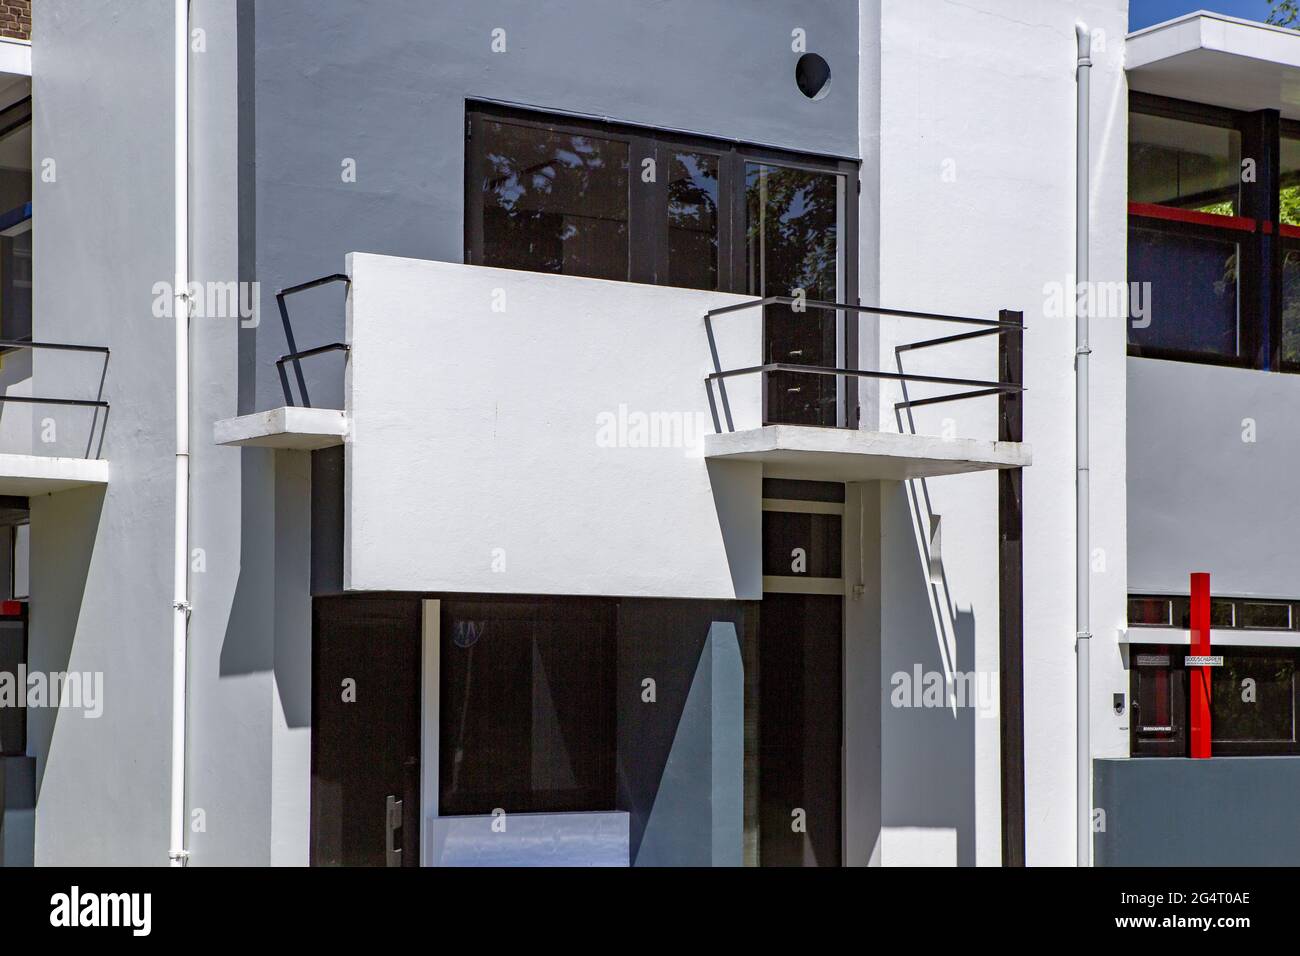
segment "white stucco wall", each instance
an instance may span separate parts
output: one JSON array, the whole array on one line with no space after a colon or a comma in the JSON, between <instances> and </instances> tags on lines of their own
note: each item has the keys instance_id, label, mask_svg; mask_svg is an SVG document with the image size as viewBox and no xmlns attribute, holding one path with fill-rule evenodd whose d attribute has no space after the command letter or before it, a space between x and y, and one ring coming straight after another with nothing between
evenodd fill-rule
<instances>
[{"instance_id":1,"label":"white stucco wall","mask_svg":"<svg viewBox=\"0 0 1300 956\"><path fill-rule=\"evenodd\" d=\"M698 441L713 426L703 379L713 369L702 315L709 309L746 300L740 296L354 253L350 258L348 410L352 420L346 455L345 584L348 589L625 595L704 598L757 598L760 592L761 470L753 463L706 463ZM713 325L723 368L758 365L760 353L759 309L721 316ZM621 405L630 424L636 414L673 416L697 441L642 448L632 427L601 430L602 423L619 420ZM731 380L728 397L736 429L758 425L758 377Z\"/></svg>"},{"instance_id":2,"label":"white stucco wall","mask_svg":"<svg viewBox=\"0 0 1300 956\"><path fill-rule=\"evenodd\" d=\"M863 0L863 19L876 18L878 29L863 28L863 78L871 61L879 61L878 126L861 129L865 170L879 172L879 207L862 211L878 218L877 242L864 230L863 276L879 271L878 301L882 306L994 318L1001 308L1024 311L1025 437L1035 452L1024 479L1025 722L1027 859L1031 865L1074 862L1074 322L1048 314L1048 283L1070 288L1074 262L1075 20L1085 20L1105 47L1094 49L1092 77L1092 280L1125 281L1126 97L1121 63L1128 5L1121 0L1068 3L1034 0L986 0L935 7L901 0ZM883 640L885 690L894 664L933 659L996 674L998 661L997 491L993 475L916 482L910 493L882 488ZM892 716L884 700L884 863L944 859L993 864L1000 862L998 720ZM1096 319L1092 336L1093 751L1098 756L1126 755L1126 722L1112 716L1110 694L1127 690L1115 635L1125 616L1125 329L1121 319ZM995 398L932 407L917 415L917 431L941 434L945 426L959 437L992 437L997 425ZM978 340L904 358L908 370L938 369L991 377L993 345ZM917 587L921 552L918 534L931 512L942 516L943 585ZM970 741L974 762L957 776L965 795L956 807L952 793L924 783L945 778L942 755L954 738ZM914 338L959 330L882 323L882 338L863 347L880 349L882 367L892 367L894 335ZM915 567L891 557L890 542L902 548L911 532ZM890 789L891 758L915 785ZM935 753L932 770L918 769L915 754ZM891 402L881 412L882 427L895 427ZM973 828L973 845L960 831Z\"/></svg>"}]
</instances>

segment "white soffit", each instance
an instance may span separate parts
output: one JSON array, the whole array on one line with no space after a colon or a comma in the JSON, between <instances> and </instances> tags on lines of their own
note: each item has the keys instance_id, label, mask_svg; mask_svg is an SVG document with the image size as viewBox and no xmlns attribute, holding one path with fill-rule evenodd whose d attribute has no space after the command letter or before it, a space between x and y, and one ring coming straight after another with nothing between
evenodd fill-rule
<instances>
[{"instance_id":1,"label":"white soffit","mask_svg":"<svg viewBox=\"0 0 1300 956\"><path fill-rule=\"evenodd\" d=\"M1210 634L1211 648L1230 647L1300 647L1300 632L1283 630L1221 629L1212 628ZM1158 645L1191 646L1190 630L1168 627L1136 626L1120 630L1118 637L1120 645Z\"/></svg>"},{"instance_id":2,"label":"white soffit","mask_svg":"<svg viewBox=\"0 0 1300 956\"><path fill-rule=\"evenodd\" d=\"M1133 90L1239 110L1278 109L1284 117L1300 119L1300 32L1205 11L1201 11L1128 34L1125 57L1129 88Z\"/></svg>"},{"instance_id":3,"label":"white soffit","mask_svg":"<svg viewBox=\"0 0 1300 956\"><path fill-rule=\"evenodd\" d=\"M312 450L344 444L348 421L346 413L340 410L286 406L219 421L214 423L214 442L219 445L275 448L297 450Z\"/></svg>"}]
</instances>

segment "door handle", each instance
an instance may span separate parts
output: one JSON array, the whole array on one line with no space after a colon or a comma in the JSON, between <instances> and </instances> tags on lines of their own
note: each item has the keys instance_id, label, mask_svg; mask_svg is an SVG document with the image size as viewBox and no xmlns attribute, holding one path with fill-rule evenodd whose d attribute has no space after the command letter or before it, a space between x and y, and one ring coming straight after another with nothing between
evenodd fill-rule
<instances>
[{"instance_id":1,"label":"door handle","mask_svg":"<svg viewBox=\"0 0 1300 956\"><path fill-rule=\"evenodd\" d=\"M396 832L402 828L403 812L403 800L397 798L393 795L386 796L385 823L386 867L402 867L402 848L395 846L396 840Z\"/></svg>"},{"instance_id":2,"label":"door handle","mask_svg":"<svg viewBox=\"0 0 1300 956\"><path fill-rule=\"evenodd\" d=\"M803 357L803 349L797 349L795 350L789 350L789 357Z\"/></svg>"}]
</instances>

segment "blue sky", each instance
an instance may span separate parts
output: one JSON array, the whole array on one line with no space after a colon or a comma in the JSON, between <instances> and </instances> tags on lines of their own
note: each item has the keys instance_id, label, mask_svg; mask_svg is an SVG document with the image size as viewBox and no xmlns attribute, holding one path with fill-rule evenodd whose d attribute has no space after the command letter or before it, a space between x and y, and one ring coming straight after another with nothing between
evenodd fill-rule
<instances>
[{"instance_id":1,"label":"blue sky","mask_svg":"<svg viewBox=\"0 0 1300 956\"><path fill-rule=\"evenodd\" d=\"M1130 0L1129 21L1130 31L1175 18L1181 15L1203 9L1250 20L1265 21L1272 7L1270 0Z\"/></svg>"}]
</instances>

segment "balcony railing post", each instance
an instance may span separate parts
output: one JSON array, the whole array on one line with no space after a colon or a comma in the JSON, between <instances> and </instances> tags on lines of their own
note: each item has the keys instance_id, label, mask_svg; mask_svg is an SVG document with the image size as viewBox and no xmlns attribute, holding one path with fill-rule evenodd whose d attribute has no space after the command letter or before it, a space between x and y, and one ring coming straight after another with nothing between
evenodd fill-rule
<instances>
[{"instance_id":1,"label":"balcony railing post","mask_svg":"<svg viewBox=\"0 0 1300 956\"><path fill-rule=\"evenodd\" d=\"M1025 865L1025 819L1023 633L1022 469L999 470L999 594L1000 636L999 675L1001 727L1002 863L1007 866ZM999 442L1023 442L1023 314L1003 309L998 320L1018 327L999 334L999 382L1018 388L999 393Z\"/></svg>"},{"instance_id":2,"label":"balcony railing post","mask_svg":"<svg viewBox=\"0 0 1300 956\"><path fill-rule=\"evenodd\" d=\"M335 273L282 289L276 292L275 297L282 322L289 351L278 359L276 365L286 403L289 407L295 405L284 365L292 360L302 402L304 407L312 408L300 359L332 351L350 351L346 344L340 343L299 351L296 345L286 303L287 297L332 283L341 282L350 290L351 278L343 273Z\"/></svg>"}]
</instances>

